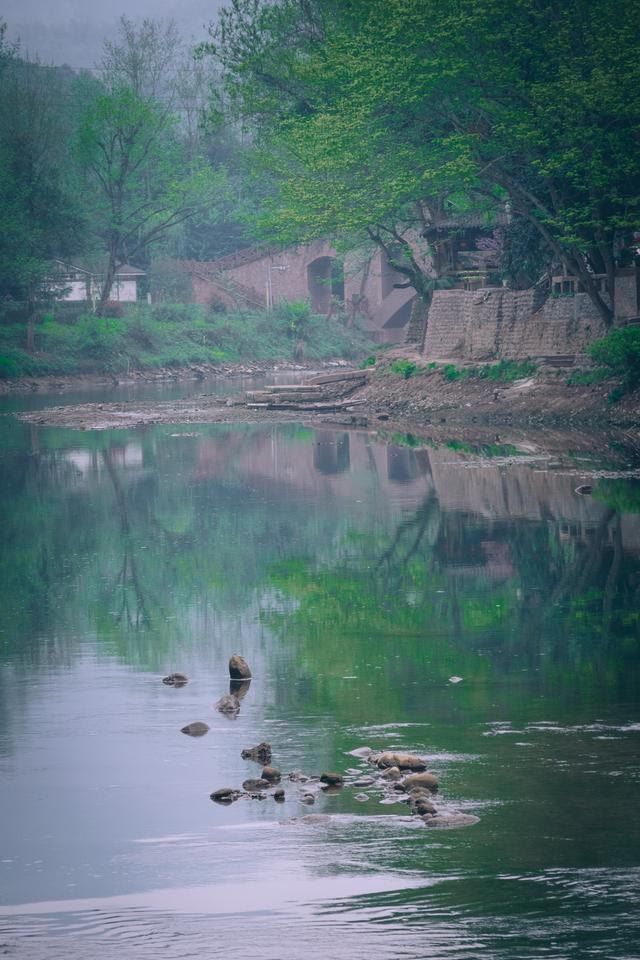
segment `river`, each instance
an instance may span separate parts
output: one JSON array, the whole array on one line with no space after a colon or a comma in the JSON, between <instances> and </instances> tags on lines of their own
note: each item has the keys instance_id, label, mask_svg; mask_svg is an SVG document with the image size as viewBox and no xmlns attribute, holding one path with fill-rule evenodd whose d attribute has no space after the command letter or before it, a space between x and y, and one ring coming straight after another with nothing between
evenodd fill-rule
<instances>
[{"instance_id":1,"label":"river","mask_svg":"<svg viewBox=\"0 0 640 960\"><path fill-rule=\"evenodd\" d=\"M512 444L422 443L411 437L294 424L154 426L128 431L75 431L29 425L1 416L0 795L0 947L3 955L28 960L220 958L378 960L637 959L640 955L640 827L637 814L640 782L640 489L632 454L612 449L610 460L572 453L570 435L562 456ZM388 789L358 752L362 748L418 752L440 779L434 803L442 812L471 814L478 822L460 829L430 828ZM240 752L266 739L282 774L285 800L243 798L228 806L212 803L210 792L258 776L261 768ZM213 704L229 691L228 660L234 652L246 656L254 674L236 717L218 713ZM348 782L334 793L288 779L291 771L342 773ZM4 401L3 411L61 401L40 397ZM211 727L204 737L184 736L182 726L198 719ZM163 676L179 669L191 679L180 689L162 683Z\"/></svg>"}]
</instances>

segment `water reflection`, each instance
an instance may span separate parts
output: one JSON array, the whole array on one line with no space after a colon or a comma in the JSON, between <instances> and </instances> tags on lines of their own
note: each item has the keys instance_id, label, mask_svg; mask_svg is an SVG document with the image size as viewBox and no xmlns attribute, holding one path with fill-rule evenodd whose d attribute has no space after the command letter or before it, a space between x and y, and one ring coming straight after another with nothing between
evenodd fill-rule
<instances>
[{"instance_id":1,"label":"water reflection","mask_svg":"<svg viewBox=\"0 0 640 960\"><path fill-rule=\"evenodd\" d=\"M630 956L638 931L624 891L639 891L634 857L639 730L640 499L636 480L596 479L592 497L575 494L579 470L568 458L558 466L503 446L480 454L454 446L427 447L397 436L387 445L365 431L314 429L300 425L164 427L90 434L12 425L0 463L1 571L5 599L0 608L0 799L6 812L1 871L8 905L63 900L74 919L42 921L24 941L28 917L8 919L5 936L16 956L54 956L78 936L78 957L96 936L106 957L112 928L143 956L198 954L214 926L206 917L167 921L168 912L211 914L217 888L232 884L242 894L215 919L216 934L237 924L238 915L261 909L260 934L247 941L254 956L299 957L300 947L319 956L330 932L337 957L522 957L563 956L577 942L594 956ZM287 782L285 805L245 800L220 810L208 800L212 790L258 775L241 750L267 739L283 772L361 769L350 751L360 746L421 751L441 778L444 800L481 818L469 832L429 834L372 791L362 803L348 790L319 798L317 809L332 814L329 826L306 827L296 819L308 811ZM247 656L254 680L229 684L226 663L234 651ZM213 708L227 690L242 700L233 724ZM180 729L199 719L211 727L207 737L185 738ZM177 670L191 678L180 689L161 684L162 677ZM533 935L543 925L553 937L553 949ZM294 921L297 940L277 942ZM184 954L168 933L184 930ZM160 914L150 934L147 907Z\"/></svg>"}]
</instances>

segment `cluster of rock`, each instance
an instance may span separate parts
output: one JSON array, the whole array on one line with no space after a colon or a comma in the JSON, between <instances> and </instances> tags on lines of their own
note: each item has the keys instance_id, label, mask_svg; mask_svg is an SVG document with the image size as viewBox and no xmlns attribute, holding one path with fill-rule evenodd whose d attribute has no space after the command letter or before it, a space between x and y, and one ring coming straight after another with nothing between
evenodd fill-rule
<instances>
[{"instance_id":1,"label":"cluster of rock","mask_svg":"<svg viewBox=\"0 0 640 960\"><path fill-rule=\"evenodd\" d=\"M377 752L367 747L352 750L351 755L361 760L366 770L371 768L371 775L363 775L363 770L350 769L346 774L330 771L315 775L307 775L297 770L284 775L288 782L296 785L298 802L308 805L314 804L319 790L326 794L338 793L346 787L359 789L354 799L364 802L372 799L371 793L377 795L379 802L388 804L403 803L408 805L412 814L423 821L426 826L445 828L468 826L478 822L478 818L434 803L439 787L438 777L427 769L427 764L423 757L415 754L390 751ZM242 798L262 800L269 798L281 803L286 799L282 772L272 765L272 746L265 741L242 750L242 758L260 764L262 768L260 776L246 778L240 787L223 786L210 793L211 800L219 804L228 805ZM233 718L239 713L241 700L248 690L251 680L251 671L244 657L235 654L229 661L230 691L214 705L222 713ZM193 737L203 736L210 728L204 721L194 721L182 728L182 732ZM188 682L188 677L181 673L173 673L163 679L164 684L180 687Z\"/></svg>"}]
</instances>

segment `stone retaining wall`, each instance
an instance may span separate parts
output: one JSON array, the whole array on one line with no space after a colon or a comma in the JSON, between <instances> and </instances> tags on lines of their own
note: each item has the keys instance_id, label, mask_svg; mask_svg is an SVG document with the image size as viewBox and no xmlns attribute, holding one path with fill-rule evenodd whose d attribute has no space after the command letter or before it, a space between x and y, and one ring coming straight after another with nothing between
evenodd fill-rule
<instances>
[{"instance_id":1,"label":"stone retaining wall","mask_svg":"<svg viewBox=\"0 0 640 960\"><path fill-rule=\"evenodd\" d=\"M587 294L580 293L570 297L549 298L541 302L541 294L535 289L516 291L495 287L487 287L476 291L442 290L435 292L429 313L424 355L430 359L454 359L478 361L573 354L582 354L586 345L607 332L603 322Z\"/></svg>"}]
</instances>

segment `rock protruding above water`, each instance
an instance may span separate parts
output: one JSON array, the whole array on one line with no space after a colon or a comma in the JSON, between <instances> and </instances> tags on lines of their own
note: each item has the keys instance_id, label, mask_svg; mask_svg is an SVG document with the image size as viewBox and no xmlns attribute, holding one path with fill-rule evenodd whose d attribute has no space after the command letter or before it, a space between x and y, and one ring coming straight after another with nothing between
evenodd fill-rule
<instances>
[{"instance_id":1,"label":"rock protruding above water","mask_svg":"<svg viewBox=\"0 0 640 960\"><path fill-rule=\"evenodd\" d=\"M241 794L241 791L228 787L224 787L218 789L210 794L210 799L215 802L223 804L229 804L240 798Z\"/></svg>"},{"instance_id":2,"label":"rock protruding above water","mask_svg":"<svg viewBox=\"0 0 640 960\"><path fill-rule=\"evenodd\" d=\"M240 710L240 702L234 694L226 694L221 699L216 702L215 707L218 711L227 715L232 716L237 715Z\"/></svg>"},{"instance_id":3,"label":"rock protruding above water","mask_svg":"<svg viewBox=\"0 0 640 960\"><path fill-rule=\"evenodd\" d=\"M283 802L285 799L285 792L283 788L279 788L274 791L273 796L274 800L278 802Z\"/></svg>"},{"instance_id":4,"label":"rock protruding above water","mask_svg":"<svg viewBox=\"0 0 640 960\"><path fill-rule=\"evenodd\" d=\"M182 733L193 737L197 737L202 736L208 732L210 728L205 722L199 721L195 721L184 726L181 730Z\"/></svg>"},{"instance_id":5,"label":"rock protruding above water","mask_svg":"<svg viewBox=\"0 0 640 960\"><path fill-rule=\"evenodd\" d=\"M385 751L379 754L373 754L370 759L378 768L383 769L395 767L401 770L423 771L426 770L427 765L423 758L413 754Z\"/></svg>"},{"instance_id":6,"label":"rock protruding above water","mask_svg":"<svg viewBox=\"0 0 640 960\"><path fill-rule=\"evenodd\" d=\"M262 764L263 766L269 764L272 758L272 751L271 744L266 742L262 742L254 747L243 749L241 753L242 758L251 760Z\"/></svg>"},{"instance_id":7,"label":"rock protruding above water","mask_svg":"<svg viewBox=\"0 0 640 960\"><path fill-rule=\"evenodd\" d=\"M417 787L421 787L433 792L438 791L438 778L434 774L426 772L419 772L421 773L412 774L404 778L401 785L408 791Z\"/></svg>"},{"instance_id":8,"label":"rock protruding above water","mask_svg":"<svg viewBox=\"0 0 640 960\"><path fill-rule=\"evenodd\" d=\"M320 781L328 786L337 787L343 786L345 781L343 776L334 772L325 772L320 777Z\"/></svg>"},{"instance_id":9,"label":"rock protruding above water","mask_svg":"<svg viewBox=\"0 0 640 960\"><path fill-rule=\"evenodd\" d=\"M269 781L261 778L256 779L248 779L244 781L242 785L243 789L249 793L255 793L260 792L269 787L270 785Z\"/></svg>"},{"instance_id":10,"label":"rock protruding above water","mask_svg":"<svg viewBox=\"0 0 640 960\"><path fill-rule=\"evenodd\" d=\"M387 780L400 780L402 777L402 773L397 766L393 766L385 769L382 774L382 777Z\"/></svg>"},{"instance_id":11,"label":"rock protruding above water","mask_svg":"<svg viewBox=\"0 0 640 960\"><path fill-rule=\"evenodd\" d=\"M186 674L178 672L174 672L163 678L162 682L166 685L169 685L179 687L186 685L189 679Z\"/></svg>"},{"instance_id":12,"label":"rock protruding above water","mask_svg":"<svg viewBox=\"0 0 640 960\"><path fill-rule=\"evenodd\" d=\"M262 771L261 775L263 779L270 783L276 783L280 782L281 778L281 774L279 770L271 766L265 766Z\"/></svg>"},{"instance_id":13,"label":"rock protruding above water","mask_svg":"<svg viewBox=\"0 0 640 960\"><path fill-rule=\"evenodd\" d=\"M243 680L250 679L252 675L250 668L246 660L241 655L235 654L231 656L229 663L229 673L232 680Z\"/></svg>"}]
</instances>

